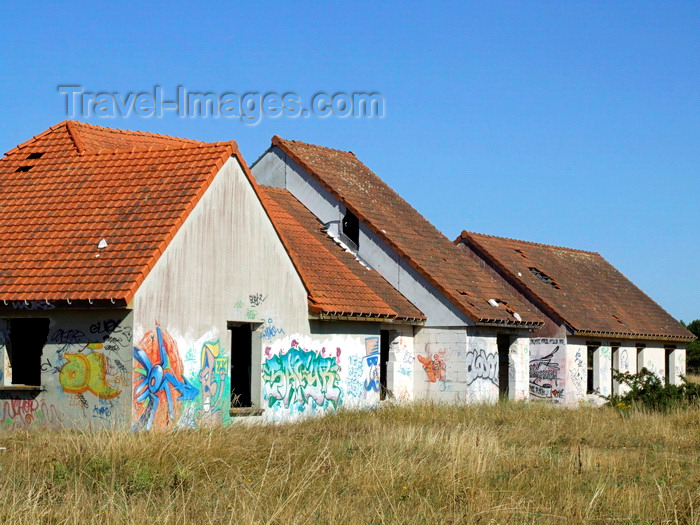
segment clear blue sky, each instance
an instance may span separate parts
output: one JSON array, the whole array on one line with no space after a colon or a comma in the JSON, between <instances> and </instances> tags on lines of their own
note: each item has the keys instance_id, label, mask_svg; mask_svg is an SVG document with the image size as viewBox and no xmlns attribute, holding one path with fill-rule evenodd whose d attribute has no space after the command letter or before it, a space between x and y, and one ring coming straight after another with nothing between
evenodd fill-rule
<instances>
[{"instance_id":1,"label":"clear blue sky","mask_svg":"<svg viewBox=\"0 0 700 525\"><path fill-rule=\"evenodd\" d=\"M549 2L436 2L398 5L382 2L328 4L123 2L117 4L5 2L0 19L1 150L5 151L65 118L65 98L56 91L59 84L81 85L85 91L119 93L149 91L158 84L171 96L180 84L191 92L296 92L305 103L317 92L377 91L385 98L384 118L264 118L255 126L228 118L181 118L170 112L161 117L76 118L98 125L155 132L208 141L236 139L249 165L267 148L273 134L352 151L451 239L466 230L599 252L675 317L688 322L700 316L700 4L688 2Z\"/></svg>"}]
</instances>

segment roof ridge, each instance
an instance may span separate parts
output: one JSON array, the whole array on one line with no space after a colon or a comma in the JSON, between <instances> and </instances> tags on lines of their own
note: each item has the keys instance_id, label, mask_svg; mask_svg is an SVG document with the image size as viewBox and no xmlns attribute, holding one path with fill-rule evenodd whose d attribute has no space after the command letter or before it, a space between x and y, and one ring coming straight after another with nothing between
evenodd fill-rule
<instances>
[{"instance_id":1,"label":"roof ridge","mask_svg":"<svg viewBox=\"0 0 700 525\"><path fill-rule=\"evenodd\" d=\"M352 157L357 158L353 151L338 149L302 141L289 139L285 139L276 134L272 138L272 146L279 145L282 143L286 143L299 144L325 150L352 156Z\"/></svg>"},{"instance_id":2,"label":"roof ridge","mask_svg":"<svg viewBox=\"0 0 700 525\"><path fill-rule=\"evenodd\" d=\"M150 146L112 149L104 148L93 150L85 149L80 153L84 155L101 155L108 154L131 153L158 152L156 151L199 149L219 147L231 147L234 155L239 153L236 141L231 141L222 141L209 143L207 142L198 142L179 144L172 144L160 146Z\"/></svg>"},{"instance_id":3,"label":"roof ridge","mask_svg":"<svg viewBox=\"0 0 700 525\"><path fill-rule=\"evenodd\" d=\"M347 201L340 191L330 185L325 179L312 165L304 160L294 149L293 144L309 145L299 141L288 141L276 135L272 138L272 145L279 147L304 170L318 181L327 191L341 202L362 221L381 239L404 260L411 266L468 318L475 322L486 321L480 317L480 313L463 304L456 290L452 291L447 285L434 277L429 268L413 257L378 226L351 202ZM452 242L417 210L352 153L321 146L316 146L320 149L331 152L350 153L353 161L358 163L381 184L408 208L424 221L426 227L431 228L433 235L437 235L444 244L445 250L449 246L456 248ZM459 249L455 249L449 256L456 257L466 257ZM442 248L439 244L438 248Z\"/></svg>"},{"instance_id":4,"label":"roof ridge","mask_svg":"<svg viewBox=\"0 0 700 525\"><path fill-rule=\"evenodd\" d=\"M546 244L512 238L479 233L475 232L471 232L467 230L463 230L460 235L453 243L458 244L461 239L466 239L470 236L476 236L510 241L548 248L554 248L574 252L601 256L599 252L597 252L572 248L555 245Z\"/></svg>"},{"instance_id":5,"label":"roof ridge","mask_svg":"<svg viewBox=\"0 0 700 525\"><path fill-rule=\"evenodd\" d=\"M22 143L19 144L7 151L4 155L7 156L27 147L38 140L51 133L61 128L67 129L67 123L71 121L68 120L64 120L50 127L38 134L33 136ZM70 136L70 130L69 133Z\"/></svg>"},{"instance_id":6,"label":"roof ridge","mask_svg":"<svg viewBox=\"0 0 700 525\"><path fill-rule=\"evenodd\" d=\"M135 130L128 130L97 125L75 120L67 120L63 123L69 123L78 128L83 127L94 130L133 136L140 136L154 138L159 138L192 143L208 143L206 142L197 140L151 132L146 132Z\"/></svg>"}]
</instances>

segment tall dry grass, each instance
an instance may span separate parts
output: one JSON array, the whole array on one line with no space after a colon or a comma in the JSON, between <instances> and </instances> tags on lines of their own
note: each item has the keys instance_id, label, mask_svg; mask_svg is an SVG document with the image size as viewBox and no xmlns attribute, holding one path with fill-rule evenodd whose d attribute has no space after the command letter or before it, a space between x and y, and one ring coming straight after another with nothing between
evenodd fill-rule
<instances>
[{"instance_id":1,"label":"tall dry grass","mask_svg":"<svg viewBox=\"0 0 700 525\"><path fill-rule=\"evenodd\" d=\"M0 506L0 523L544 523L700 523L700 409L696 407L663 414L603 409L562 410L539 404L503 404L463 407L440 405L386 406L377 411L341 412L325 418L278 426L240 425L225 429L156 433L0 432Z\"/></svg>"}]
</instances>

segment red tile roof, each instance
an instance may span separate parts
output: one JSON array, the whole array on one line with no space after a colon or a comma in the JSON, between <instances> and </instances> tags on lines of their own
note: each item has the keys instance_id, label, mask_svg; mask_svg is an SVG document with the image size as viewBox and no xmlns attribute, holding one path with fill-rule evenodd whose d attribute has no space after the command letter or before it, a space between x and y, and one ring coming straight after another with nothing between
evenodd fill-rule
<instances>
[{"instance_id":1,"label":"red tile roof","mask_svg":"<svg viewBox=\"0 0 700 525\"><path fill-rule=\"evenodd\" d=\"M479 254L500 270L502 274L536 304L541 304L580 334L608 334L612 336L683 339L696 339L693 335L602 257L597 253L479 234L464 231L456 241L474 247Z\"/></svg>"},{"instance_id":2,"label":"red tile roof","mask_svg":"<svg viewBox=\"0 0 700 525\"><path fill-rule=\"evenodd\" d=\"M257 186L258 194L308 292L309 308L312 313L353 317L377 317L402 320L425 320L423 314L374 270L369 269L363 265L350 253L334 242L322 229L322 223L288 191L284 189L262 186Z\"/></svg>"},{"instance_id":3,"label":"red tile roof","mask_svg":"<svg viewBox=\"0 0 700 525\"><path fill-rule=\"evenodd\" d=\"M540 319L530 311L528 306L509 294L503 286L468 257L351 153L296 141L290 141L274 136L271 144L278 147L342 203L461 311L475 322L541 325ZM489 306L489 299L499 299L508 304L508 309ZM521 316L522 322L516 321L512 314L513 310Z\"/></svg>"},{"instance_id":4,"label":"red tile roof","mask_svg":"<svg viewBox=\"0 0 700 525\"><path fill-rule=\"evenodd\" d=\"M0 249L3 255L0 265L0 300L54 301L67 300L115 301L128 303L150 270L227 159L235 154L243 164L234 142L205 143L153 134L110 129L72 121L64 121L11 150L0 161ZM97 248L102 238L108 243L105 248Z\"/></svg>"}]
</instances>

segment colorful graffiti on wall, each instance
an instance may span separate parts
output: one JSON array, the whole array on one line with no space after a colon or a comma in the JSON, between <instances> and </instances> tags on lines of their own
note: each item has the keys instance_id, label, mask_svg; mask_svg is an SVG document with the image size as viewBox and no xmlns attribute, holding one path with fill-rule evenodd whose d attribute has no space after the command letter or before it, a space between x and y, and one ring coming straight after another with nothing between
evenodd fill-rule
<instances>
[{"instance_id":1,"label":"colorful graffiti on wall","mask_svg":"<svg viewBox=\"0 0 700 525\"><path fill-rule=\"evenodd\" d=\"M270 408L281 407L302 412L308 409L313 410L317 409L336 408L342 404L343 398L343 391L340 385L340 368L335 357L324 357L321 352L310 351L293 345L288 351L269 357L262 365L263 396Z\"/></svg>"},{"instance_id":2,"label":"colorful graffiti on wall","mask_svg":"<svg viewBox=\"0 0 700 525\"><path fill-rule=\"evenodd\" d=\"M379 346L379 337L374 336L365 339L366 355L364 359L366 366L366 374L363 383L365 392L379 392L380 388L380 378L379 361L380 357Z\"/></svg>"},{"instance_id":3,"label":"colorful graffiti on wall","mask_svg":"<svg viewBox=\"0 0 700 525\"><path fill-rule=\"evenodd\" d=\"M54 404L32 399L15 398L1 401L0 418L0 427L5 426L12 426L18 428L28 428L34 426L40 426L59 427L61 424L61 418Z\"/></svg>"},{"instance_id":4,"label":"colorful graffiti on wall","mask_svg":"<svg viewBox=\"0 0 700 525\"><path fill-rule=\"evenodd\" d=\"M204 425L209 426L220 425L224 418L221 403L225 398L226 382L228 375L228 358L222 355L220 342L217 340L205 342L202 347L200 359L200 370L198 377L201 388L201 400L195 414L195 421L197 426Z\"/></svg>"},{"instance_id":5,"label":"colorful graffiti on wall","mask_svg":"<svg viewBox=\"0 0 700 525\"><path fill-rule=\"evenodd\" d=\"M424 356L418 355L417 358L425 371L429 382L434 383L438 381L445 381L446 377L446 363L440 353L436 353L431 356ZM442 353L444 356L444 351Z\"/></svg>"},{"instance_id":6,"label":"colorful graffiti on wall","mask_svg":"<svg viewBox=\"0 0 700 525\"><path fill-rule=\"evenodd\" d=\"M158 426L167 427L174 425L178 420L181 402L194 400L199 392L183 375L184 367L175 340L158 326L155 331L148 331L134 349L134 358L137 363L134 368L134 401L136 410L141 412L133 429L151 429L155 422Z\"/></svg>"},{"instance_id":7,"label":"colorful graffiti on wall","mask_svg":"<svg viewBox=\"0 0 700 525\"><path fill-rule=\"evenodd\" d=\"M104 355L94 351L86 354L78 353L65 353L63 357L67 361L59 370L59 382L65 393L73 394L82 394L88 391L102 399L111 399L117 397L122 391L112 387L108 382L106 377L107 367Z\"/></svg>"},{"instance_id":8,"label":"colorful graffiti on wall","mask_svg":"<svg viewBox=\"0 0 700 525\"><path fill-rule=\"evenodd\" d=\"M565 341L561 339L540 338L531 340L531 356L529 368L530 383L529 388L531 398L549 400L555 403L563 402L565 381L564 377L563 362L565 358L565 352L561 349L565 347Z\"/></svg>"}]
</instances>

